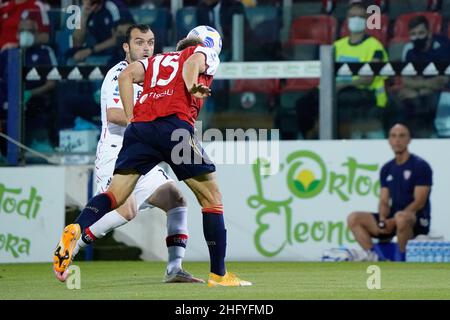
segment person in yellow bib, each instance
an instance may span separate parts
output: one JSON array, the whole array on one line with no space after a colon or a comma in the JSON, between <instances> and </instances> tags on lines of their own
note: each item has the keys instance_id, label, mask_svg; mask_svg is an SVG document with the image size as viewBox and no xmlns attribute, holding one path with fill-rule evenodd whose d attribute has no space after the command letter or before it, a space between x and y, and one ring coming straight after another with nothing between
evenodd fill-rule
<instances>
[{"instance_id":1,"label":"person in yellow bib","mask_svg":"<svg viewBox=\"0 0 450 320\"><path fill-rule=\"evenodd\" d=\"M337 103L338 113L338 138L384 138L383 119L383 111L386 107L388 102L387 94L385 88L385 81L384 77L376 76L338 76L336 80ZM366 21L367 15L365 6L360 3L355 3L350 5L347 15L348 21L349 36L339 39L334 43L335 51L335 58L337 62L388 62L388 57L387 52L379 40L366 34Z\"/></svg>"}]
</instances>

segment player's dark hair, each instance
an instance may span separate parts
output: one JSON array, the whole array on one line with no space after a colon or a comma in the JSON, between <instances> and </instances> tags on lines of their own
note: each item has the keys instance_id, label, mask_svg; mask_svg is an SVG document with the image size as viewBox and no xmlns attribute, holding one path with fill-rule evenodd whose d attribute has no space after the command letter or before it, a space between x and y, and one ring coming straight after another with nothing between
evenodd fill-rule
<instances>
[{"instance_id":1,"label":"player's dark hair","mask_svg":"<svg viewBox=\"0 0 450 320\"><path fill-rule=\"evenodd\" d=\"M131 33L134 29L138 29L143 33L145 33L152 30L151 29L150 26L145 24L133 24L127 29L126 34L126 43L130 44L131 37Z\"/></svg>"},{"instance_id":2,"label":"player's dark hair","mask_svg":"<svg viewBox=\"0 0 450 320\"><path fill-rule=\"evenodd\" d=\"M191 46L195 46L203 43L201 39L199 38L194 37L192 38L185 38L181 40L177 43L176 50L176 51L180 51L185 49Z\"/></svg>"},{"instance_id":3,"label":"player's dark hair","mask_svg":"<svg viewBox=\"0 0 450 320\"><path fill-rule=\"evenodd\" d=\"M427 18L423 15L420 15L413 18L411 18L408 24L409 31L417 27L422 24L424 24L427 30L429 30L429 22Z\"/></svg>"},{"instance_id":4,"label":"player's dark hair","mask_svg":"<svg viewBox=\"0 0 450 320\"><path fill-rule=\"evenodd\" d=\"M367 6L366 6L364 1L353 1L355 2L350 2L349 6L349 10L350 9L354 7L356 7L365 11L366 11Z\"/></svg>"},{"instance_id":5,"label":"player's dark hair","mask_svg":"<svg viewBox=\"0 0 450 320\"><path fill-rule=\"evenodd\" d=\"M414 138L413 137L411 129L407 123L403 122L399 121L401 122L397 122L393 125L391 127L389 130L390 133L390 131L394 126L399 125L400 125L406 128L409 134L410 138Z\"/></svg>"}]
</instances>

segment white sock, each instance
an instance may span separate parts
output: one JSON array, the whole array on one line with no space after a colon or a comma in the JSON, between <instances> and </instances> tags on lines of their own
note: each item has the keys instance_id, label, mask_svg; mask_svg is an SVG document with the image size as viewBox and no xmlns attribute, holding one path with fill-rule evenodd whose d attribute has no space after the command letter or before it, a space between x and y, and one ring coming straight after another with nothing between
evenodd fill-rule
<instances>
[{"instance_id":1,"label":"white sock","mask_svg":"<svg viewBox=\"0 0 450 320\"><path fill-rule=\"evenodd\" d=\"M187 219L187 207L178 207L172 209L167 212L167 232L168 238L173 235L185 235L177 240L184 240L184 246L188 236ZM171 273L180 269L182 269L182 260L185 254L185 247L178 245L168 246L168 256L167 273Z\"/></svg>"},{"instance_id":2,"label":"white sock","mask_svg":"<svg viewBox=\"0 0 450 320\"><path fill-rule=\"evenodd\" d=\"M99 220L89 227L89 229L94 236L98 239L102 238L108 233L114 229L119 227L129 222L115 210L113 210L105 215ZM85 247L89 245L80 238L77 242L76 246L74 250L73 255L74 256L78 253L80 249Z\"/></svg>"},{"instance_id":3,"label":"white sock","mask_svg":"<svg viewBox=\"0 0 450 320\"><path fill-rule=\"evenodd\" d=\"M115 210L113 210L102 217L102 218L92 225L89 228L92 234L98 239L103 238L106 234L115 229L129 222Z\"/></svg>"}]
</instances>

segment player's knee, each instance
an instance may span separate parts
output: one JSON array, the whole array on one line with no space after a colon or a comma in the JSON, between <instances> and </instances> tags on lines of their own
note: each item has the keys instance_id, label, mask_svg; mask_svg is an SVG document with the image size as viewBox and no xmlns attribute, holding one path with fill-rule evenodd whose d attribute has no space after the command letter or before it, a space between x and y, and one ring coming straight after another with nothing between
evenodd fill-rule
<instances>
[{"instance_id":1,"label":"player's knee","mask_svg":"<svg viewBox=\"0 0 450 320\"><path fill-rule=\"evenodd\" d=\"M171 184L171 185L168 192L169 192L169 197L168 210L165 211L167 211L173 208L182 207L188 206L186 200L180 190L173 184Z\"/></svg>"},{"instance_id":2,"label":"player's knee","mask_svg":"<svg viewBox=\"0 0 450 320\"><path fill-rule=\"evenodd\" d=\"M200 204L203 208L208 207L213 207L217 205L221 205L222 203L222 196L219 190L210 190L210 192L207 192L203 197L199 198L199 202Z\"/></svg>"},{"instance_id":3,"label":"player's knee","mask_svg":"<svg viewBox=\"0 0 450 320\"><path fill-rule=\"evenodd\" d=\"M347 224L350 229L354 228L355 227L359 224L359 213L357 212L353 212L349 214L347 218Z\"/></svg>"},{"instance_id":4,"label":"player's knee","mask_svg":"<svg viewBox=\"0 0 450 320\"><path fill-rule=\"evenodd\" d=\"M395 221L397 229L402 229L411 227L413 223L412 222L410 217L404 212L400 211L395 214Z\"/></svg>"},{"instance_id":5,"label":"player's knee","mask_svg":"<svg viewBox=\"0 0 450 320\"><path fill-rule=\"evenodd\" d=\"M187 206L187 203L183 195L180 190L176 187L174 183L166 183L158 188L148 200L149 203L161 209L166 212L174 208Z\"/></svg>"},{"instance_id":6,"label":"player's knee","mask_svg":"<svg viewBox=\"0 0 450 320\"><path fill-rule=\"evenodd\" d=\"M116 210L122 217L129 221L135 218L137 214L136 210L133 209L127 202L126 204L121 206L121 207Z\"/></svg>"}]
</instances>

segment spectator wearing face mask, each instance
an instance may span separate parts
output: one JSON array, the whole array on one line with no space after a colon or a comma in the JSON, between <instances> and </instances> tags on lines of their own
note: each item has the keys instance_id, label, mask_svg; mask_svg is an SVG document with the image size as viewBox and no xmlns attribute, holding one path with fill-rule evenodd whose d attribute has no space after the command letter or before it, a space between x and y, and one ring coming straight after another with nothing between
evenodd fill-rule
<instances>
[{"instance_id":1,"label":"spectator wearing face mask","mask_svg":"<svg viewBox=\"0 0 450 320\"><path fill-rule=\"evenodd\" d=\"M383 110L387 106L388 100L385 88L384 78L377 76L341 76L336 79L337 103L339 124L338 131L339 138L379 138L384 137L383 118ZM366 21L367 17L366 8L362 3L358 2L350 5L347 15L348 20L349 36L339 39L334 43L335 49L335 58L337 62L357 62L361 63L368 62L384 62L388 61L388 56L386 51L381 42L366 33Z\"/></svg>"},{"instance_id":2,"label":"spectator wearing face mask","mask_svg":"<svg viewBox=\"0 0 450 320\"><path fill-rule=\"evenodd\" d=\"M449 83L449 78L445 76L417 76L413 77L403 77L403 87L399 91L399 97L403 104L404 121L411 127L412 131L416 132L416 137L423 138L429 138L434 132L434 120L441 91L447 87ZM418 16L411 19L408 26L409 30L410 43L405 46L403 53L403 62L420 62L424 63L435 62L445 62L450 61L450 43L447 37L441 35L433 34L430 27L429 22L425 16Z\"/></svg>"},{"instance_id":3,"label":"spectator wearing face mask","mask_svg":"<svg viewBox=\"0 0 450 320\"><path fill-rule=\"evenodd\" d=\"M50 26L48 14L46 7L43 3L35 0L13 0L1 5L0 3L0 49L1 51L18 46L18 39L17 37L20 20L29 19L36 20L38 31L35 35L34 42L42 44L48 43L49 37Z\"/></svg>"},{"instance_id":4,"label":"spectator wearing face mask","mask_svg":"<svg viewBox=\"0 0 450 320\"><path fill-rule=\"evenodd\" d=\"M25 138L25 143L33 148L43 152L52 150L52 145L56 144L56 131L52 129L54 123L52 116L54 113L52 109L52 94L57 83L52 80L47 80L45 77L37 81L25 81L23 85L24 90L22 100L25 112L25 131L27 134ZM19 27L19 36L18 34L20 48L23 50L25 67L48 66L57 66L57 61L53 50L51 47L37 43L38 24L33 20L29 19L25 19L20 22Z\"/></svg>"}]
</instances>

